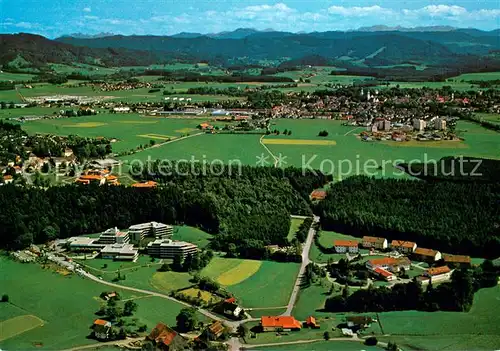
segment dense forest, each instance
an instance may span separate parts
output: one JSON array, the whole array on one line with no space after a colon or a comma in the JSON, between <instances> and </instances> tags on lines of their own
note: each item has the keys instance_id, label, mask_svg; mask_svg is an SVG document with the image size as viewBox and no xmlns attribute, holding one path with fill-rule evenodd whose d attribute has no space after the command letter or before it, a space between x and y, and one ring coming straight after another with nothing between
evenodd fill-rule
<instances>
[{"instance_id":1,"label":"dense forest","mask_svg":"<svg viewBox=\"0 0 500 351\"><path fill-rule=\"evenodd\" d=\"M358 236L369 235L385 237L389 240L394 239L417 241L418 246L436 249L444 252L470 254L475 256L496 257L500 251L500 184L443 182L426 182L409 180L375 179L362 176L355 176L336 184L328 191L326 199L316 206L315 211L321 218L321 225L324 230L334 231Z\"/></svg>"},{"instance_id":2,"label":"dense forest","mask_svg":"<svg viewBox=\"0 0 500 351\"><path fill-rule=\"evenodd\" d=\"M471 270L464 270L458 269L453 272L450 281L434 286L429 283L424 290L418 280L403 284L397 284L390 288L386 287L359 289L349 295L348 291L344 289L343 294L328 298L325 302L325 310L331 312L343 312L347 311L366 312L376 312L406 310L414 310L435 311L439 310L468 312L472 306L474 294L478 289L496 286L500 272L499 268L494 266L491 261L485 260L481 266Z\"/></svg>"},{"instance_id":3,"label":"dense forest","mask_svg":"<svg viewBox=\"0 0 500 351\"><path fill-rule=\"evenodd\" d=\"M443 180L459 182L475 182L496 183L500 182L500 160L486 159L470 157L445 157L436 162L403 164L397 166L409 174L420 179L427 180Z\"/></svg>"},{"instance_id":4,"label":"dense forest","mask_svg":"<svg viewBox=\"0 0 500 351\"><path fill-rule=\"evenodd\" d=\"M131 173L145 180L154 180L164 184L174 184L188 193L203 194L210 198L213 206L210 210L215 212L219 222L219 228L211 232L219 232L211 242L213 249L228 251L231 243L235 245L232 249L239 256L258 258L264 254L264 246L270 244L288 245L287 236L290 226L290 214L307 215L312 213L307 199L312 190L325 184L330 178L319 172L316 176L311 172L303 173L302 169L294 168L283 170L270 167L230 166L208 167L199 164L191 165L178 163L166 164L156 160L141 169L134 167Z\"/></svg>"},{"instance_id":5,"label":"dense forest","mask_svg":"<svg viewBox=\"0 0 500 351\"><path fill-rule=\"evenodd\" d=\"M186 171L179 165L180 172L165 176L159 175L158 163L154 163L149 171L144 170L143 178L159 180L162 184L158 189L138 189L119 186L68 186L54 187L44 190L32 187L24 188L7 185L0 187L0 203L5 209L0 215L0 247L19 248L34 242L39 243L59 237L65 237L98 232L113 226L127 227L131 224L154 220L159 222L185 224L198 227L214 235L211 245L213 249L227 251L232 250L234 255L242 257L262 258L266 253L264 247L270 244L289 244L286 239L290 226L290 214L310 215L311 211L307 197L311 190L324 184L328 179L325 175L302 174L302 170L294 169L284 171L271 168L242 167L241 172L231 173L226 165L222 173L213 170L207 174ZM295 260L296 258L276 257L281 260ZM178 174L191 174L186 176Z\"/></svg>"}]
</instances>

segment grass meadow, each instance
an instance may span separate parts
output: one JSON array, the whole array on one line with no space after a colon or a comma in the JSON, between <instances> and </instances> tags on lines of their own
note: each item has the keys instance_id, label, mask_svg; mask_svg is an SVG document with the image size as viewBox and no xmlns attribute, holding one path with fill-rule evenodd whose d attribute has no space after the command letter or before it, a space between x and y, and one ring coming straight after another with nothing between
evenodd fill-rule
<instances>
[{"instance_id":1,"label":"grass meadow","mask_svg":"<svg viewBox=\"0 0 500 351\"><path fill-rule=\"evenodd\" d=\"M98 296L104 291L109 291L108 287L72 274L65 276L49 268L45 269L36 264L22 264L11 260L5 257L0 257L1 270L0 279L1 292L9 295L9 303L0 303L0 321L4 327L6 321L11 320L9 328L9 334L18 334L0 341L0 348L5 349L15 349L19 350L40 349L55 350L96 343L96 341L85 338L91 333L89 328L96 317L94 313L98 310L103 302ZM139 307L133 317L138 318L137 325L146 324L149 330L160 321L174 325L176 316L183 306L172 301L117 289L123 299L133 298ZM42 321L43 325L25 331L27 317L16 320L25 322L12 324L12 319L20 316L33 316ZM200 319L205 320L200 314Z\"/></svg>"},{"instance_id":2,"label":"grass meadow","mask_svg":"<svg viewBox=\"0 0 500 351\"><path fill-rule=\"evenodd\" d=\"M291 224L289 232L287 238L290 243L295 237L298 230L300 226L304 221L304 219L296 218L291 218Z\"/></svg>"},{"instance_id":3,"label":"grass meadow","mask_svg":"<svg viewBox=\"0 0 500 351\"><path fill-rule=\"evenodd\" d=\"M492 288L482 289L474 295L474 303L470 311L466 313L456 312L430 312L408 311L379 313L379 317L384 333L391 337L379 337L380 340L393 340L403 349L436 350L491 350L500 348L500 328L496 322L500 311L500 286Z\"/></svg>"},{"instance_id":4,"label":"grass meadow","mask_svg":"<svg viewBox=\"0 0 500 351\"><path fill-rule=\"evenodd\" d=\"M290 295L299 269L299 265L294 263L282 263L267 261L259 261L232 259L214 258L207 267L201 271L200 275L209 277L219 282L230 292L235 296L244 307L279 307L286 306ZM231 272L230 276L227 272Z\"/></svg>"},{"instance_id":5,"label":"grass meadow","mask_svg":"<svg viewBox=\"0 0 500 351\"><path fill-rule=\"evenodd\" d=\"M357 341L344 341L332 340L330 341L320 341L312 343L296 344L286 345L282 345L263 347L259 347L259 350L268 351L379 351L383 349L376 346L367 346Z\"/></svg>"}]
</instances>

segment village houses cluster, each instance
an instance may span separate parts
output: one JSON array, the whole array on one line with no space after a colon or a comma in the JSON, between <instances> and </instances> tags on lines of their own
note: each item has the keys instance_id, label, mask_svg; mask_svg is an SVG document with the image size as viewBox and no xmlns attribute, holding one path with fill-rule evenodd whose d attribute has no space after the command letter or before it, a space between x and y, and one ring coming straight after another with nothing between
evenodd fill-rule
<instances>
[{"instance_id":1,"label":"village houses cluster","mask_svg":"<svg viewBox=\"0 0 500 351\"><path fill-rule=\"evenodd\" d=\"M408 271L411 267L411 263L410 258L421 262L425 262L436 267L428 268L418 279L424 284L431 282L438 282L449 280L454 267L468 267L472 264L469 256L444 254L436 250L418 247L415 242L403 240L393 240L390 244L386 238L367 236L362 237L361 245L364 249L385 251L392 250L406 256L377 258L371 259L366 262L366 267L376 276L385 281L393 281L398 278L395 274L403 270ZM335 240L333 244L336 253L359 254L359 243L355 240Z\"/></svg>"}]
</instances>

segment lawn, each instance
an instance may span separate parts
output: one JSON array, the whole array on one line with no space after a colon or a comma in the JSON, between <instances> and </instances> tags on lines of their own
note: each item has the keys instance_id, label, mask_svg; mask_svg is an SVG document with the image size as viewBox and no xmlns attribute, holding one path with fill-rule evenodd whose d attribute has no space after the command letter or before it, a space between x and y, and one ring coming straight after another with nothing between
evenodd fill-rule
<instances>
[{"instance_id":1,"label":"lawn","mask_svg":"<svg viewBox=\"0 0 500 351\"><path fill-rule=\"evenodd\" d=\"M215 280L220 282L223 286L237 298L244 307L279 307L286 306L298 272L299 265L294 263L282 263L267 261L257 261L236 259L214 258L206 268L201 271L200 275L210 277ZM259 265L258 269L255 268Z\"/></svg>"},{"instance_id":2,"label":"lawn","mask_svg":"<svg viewBox=\"0 0 500 351\"><path fill-rule=\"evenodd\" d=\"M296 218L292 218L291 220L291 224L289 232L287 238L290 243L295 237L296 233L298 230L300 226L304 221L303 219Z\"/></svg>"},{"instance_id":3,"label":"lawn","mask_svg":"<svg viewBox=\"0 0 500 351\"><path fill-rule=\"evenodd\" d=\"M408 311L379 313L379 319L382 325L384 333L391 335L390 339L396 342L402 347L406 349L439 350L491 350L500 348L500 330L497 322L500 311L500 286L492 288L483 289L475 294L473 306L469 313L453 312L430 312Z\"/></svg>"},{"instance_id":4,"label":"lawn","mask_svg":"<svg viewBox=\"0 0 500 351\"><path fill-rule=\"evenodd\" d=\"M321 231L319 236L319 240L320 244L326 248L333 248L333 242L336 240L353 240L361 242L361 239L357 237L342 234L334 232L325 231ZM315 262L320 263L326 263L330 259L337 261L343 258L347 258L345 254L325 254L321 252L317 246L314 243L311 247L310 255L310 259Z\"/></svg>"},{"instance_id":5,"label":"lawn","mask_svg":"<svg viewBox=\"0 0 500 351\"><path fill-rule=\"evenodd\" d=\"M205 247L210 243L211 235L197 228L186 226L176 226L174 230L173 239L174 240L184 241L192 243L196 245L201 248Z\"/></svg>"}]
</instances>

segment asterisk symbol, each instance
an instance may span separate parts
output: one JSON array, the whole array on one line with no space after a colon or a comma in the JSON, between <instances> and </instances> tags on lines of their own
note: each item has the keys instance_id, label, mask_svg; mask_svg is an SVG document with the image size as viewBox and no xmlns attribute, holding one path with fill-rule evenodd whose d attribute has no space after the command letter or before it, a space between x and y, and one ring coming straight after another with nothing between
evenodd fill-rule
<instances>
[{"instance_id":1,"label":"asterisk symbol","mask_svg":"<svg viewBox=\"0 0 500 351\"><path fill-rule=\"evenodd\" d=\"M263 167L269 165L269 155L265 155L263 152L260 156L256 156L257 159L256 164L257 166L261 166Z\"/></svg>"},{"instance_id":2,"label":"asterisk symbol","mask_svg":"<svg viewBox=\"0 0 500 351\"><path fill-rule=\"evenodd\" d=\"M276 163L277 167L281 167L286 166L287 163L286 158L287 160L287 156L283 155L280 153L276 159Z\"/></svg>"}]
</instances>

